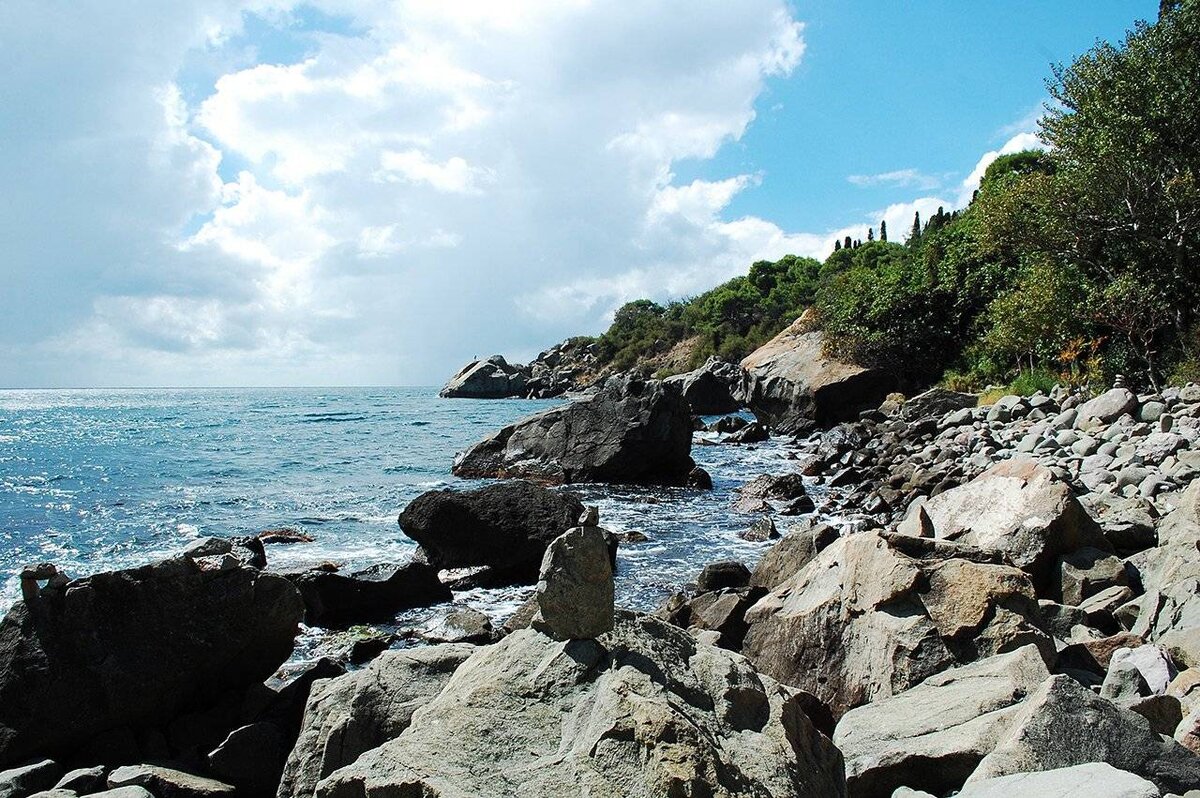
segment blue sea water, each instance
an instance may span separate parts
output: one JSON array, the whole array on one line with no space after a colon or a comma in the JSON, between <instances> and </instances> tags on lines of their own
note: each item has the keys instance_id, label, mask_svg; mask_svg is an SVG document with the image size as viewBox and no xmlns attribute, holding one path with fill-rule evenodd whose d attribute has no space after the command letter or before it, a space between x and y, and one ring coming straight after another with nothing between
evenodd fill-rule
<instances>
[{"instance_id":1,"label":"blue sea water","mask_svg":"<svg viewBox=\"0 0 1200 798\"><path fill-rule=\"evenodd\" d=\"M315 543L267 546L270 568L283 571L329 561L352 567L405 559L415 547L397 526L397 513L418 494L434 488L472 486L449 473L454 454L497 428L552 404L545 401L442 400L429 388L354 388L346 389L217 389L0 391L0 611L18 597L17 573L26 564L50 561L73 576L135 565L174 554L200 536L255 534L269 528L294 527L313 535ZM734 488L759 474L786 470L781 447L770 444L758 447L694 446L693 457L714 475L715 491L585 485L571 487L601 508L602 525L617 531L640 530L649 541L621 547L618 565L618 603L636 609L652 609L674 588L694 578L703 564L725 557L755 560L763 547L737 537L755 519L733 513ZM471 591L455 599L502 619L529 591Z\"/></svg>"}]
</instances>

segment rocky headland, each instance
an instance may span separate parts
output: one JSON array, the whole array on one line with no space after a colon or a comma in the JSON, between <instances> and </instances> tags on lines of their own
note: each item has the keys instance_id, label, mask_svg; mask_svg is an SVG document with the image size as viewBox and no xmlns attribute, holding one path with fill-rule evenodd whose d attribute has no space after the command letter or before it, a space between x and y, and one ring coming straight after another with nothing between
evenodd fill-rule
<instances>
[{"instance_id":1,"label":"rocky headland","mask_svg":"<svg viewBox=\"0 0 1200 798\"><path fill-rule=\"evenodd\" d=\"M370 796L1052 796L1200 795L1200 456L1200 387L1190 385L1139 395L1120 385L1093 396L1062 390L979 405L977 396L935 389L909 399L836 367L826 385L851 386L822 411L820 378L783 359L761 361L759 374L717 361L675 380L612 376L595 391L506 428L459 457L460 474L501 478L476 489L430 491L403 509L399 527L419 545L413 560L344 573L331 566L295 573L272 573L261 539L203 539L172 560L74 580L43 563L23 575L23 596L0 625L0 791L5 798L196 798L219 795L331 798ZM780 469L754 478L727 502L749 534L772 542L758 562L695 563L695 579L651 615L620 609L613 582L618 540L568 486L582 481L701 486L689 453L694 442L746 447L780 425L789 430ZM343 630L415 606L449 607L418 639L368 640L344 661L319 660L270 679L290 657L301 623ZM528 585L533 597L504 625L446 603L457 589L503 584ZM787 398L786 409L697 422L698 409L745 407L767 395Z\"/></svg>"}]
</instances>

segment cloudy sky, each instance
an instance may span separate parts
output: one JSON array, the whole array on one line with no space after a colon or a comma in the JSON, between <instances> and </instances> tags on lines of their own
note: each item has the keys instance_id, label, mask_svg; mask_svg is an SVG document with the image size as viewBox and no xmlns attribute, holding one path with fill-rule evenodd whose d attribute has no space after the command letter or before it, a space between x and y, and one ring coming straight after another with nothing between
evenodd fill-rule
<instances>
[{"instance_id":1,"label":"cloudy sky","mask_svg":"<svg viewBox=\"0 0 1200 798\"><path fill-rule=\"evenodd\" d=\"M640 295L661 299L691 295L745 270L753 260L793 253L825 257L835 237L887 220L893 232L907 229L914 211L964 203L989 157L1030 145L1049 67L1155 13L1153 0L926 0L920 3L757 0L311 0L2 0L0 18L0 386L279 385L436 384L472 356L499 351L521 360L570 334L601 332L614 307Z\"/></svg>"}]
</instances>

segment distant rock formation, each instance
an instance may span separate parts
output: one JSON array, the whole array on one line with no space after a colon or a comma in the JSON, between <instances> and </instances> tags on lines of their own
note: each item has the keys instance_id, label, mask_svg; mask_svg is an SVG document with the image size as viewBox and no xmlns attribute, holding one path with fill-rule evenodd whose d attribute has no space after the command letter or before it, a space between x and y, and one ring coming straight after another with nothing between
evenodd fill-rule
<instances>
[{"instance_id":1,"label":"distant rock formation","mask_svg":"<svg viewBox=\"0 0 1200 798\"><path fill-rule=\"evenodd\" d=\"M551 398L582 390L601 376L592 344L588 339L569 339L541 353L527 365L510 363L501 355L494 355L484 360L477 360L467 364L441 389L440 396L445 398L497 399L504 398Z\"/></svg>"}]
</instances>

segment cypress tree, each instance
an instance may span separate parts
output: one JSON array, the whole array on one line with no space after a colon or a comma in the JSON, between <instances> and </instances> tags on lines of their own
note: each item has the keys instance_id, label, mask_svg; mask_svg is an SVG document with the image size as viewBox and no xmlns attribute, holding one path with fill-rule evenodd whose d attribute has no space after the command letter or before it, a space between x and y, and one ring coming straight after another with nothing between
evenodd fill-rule
<instances>
[{"instance_id":1,"label":"cypress tree","mask_svg":"<svg viewBox=\"0 0 1200 798\"><path fill-rule=\"evenodd\" d=\"M848 249L852 249L853 246L851 236L847 235L844 240L843 248Z\"/></svg>"},{"instance_id":2,"label":"cypress tree","mask_svg":"<svg viewBox=\"0 0 1200 798\"><path fill-rule=\"evenodd\" d=\"M841 250L842 246L842 244L840 240L835 240L834 252L837 252Z\"/></svg>"},{"instance_id":3,"label":"cypress tree","mask_svg":"<svg viewBox=\"0 0 1200 798\"><path fill-rule=\"evenodd\" d=\"M874 241L874 232L872 227L868 229L867 241L870 242Z\"/></svg>"},{"instance_id":4,"label":"cypress tree","mask_svg":"<svg viewBox=\"0 0 1200 798\"><path fill-rule=\"evenodd\" d=\"M880 242L888 242L886 220L881 220L880 229Z\"/></svg>"},{"instance_id":5,"label":"cypress tree","mask_svg":"<svg viewBox=\"0 0 1200 798\"><path fill-rule=\"evenodd\" d=\"M914 215L914 220L912 230L909 239L909 243L914 245L920 241L922 229L919 211L916 211Z\"/></svg>"}]
</instances>

